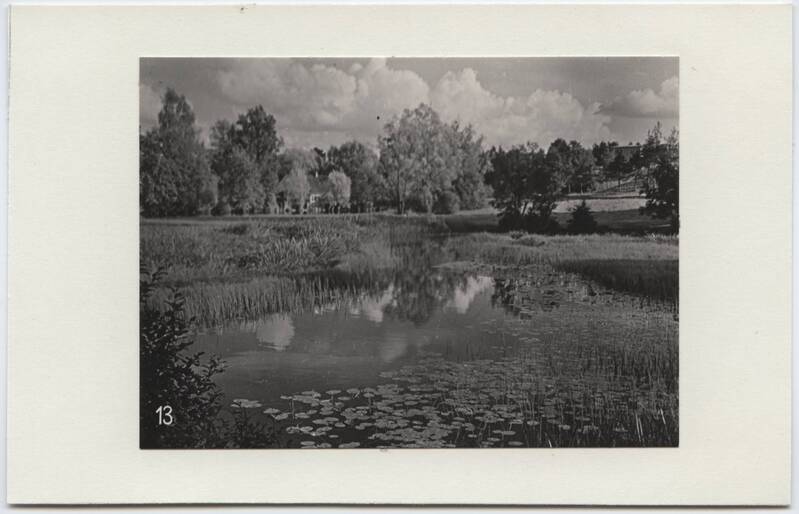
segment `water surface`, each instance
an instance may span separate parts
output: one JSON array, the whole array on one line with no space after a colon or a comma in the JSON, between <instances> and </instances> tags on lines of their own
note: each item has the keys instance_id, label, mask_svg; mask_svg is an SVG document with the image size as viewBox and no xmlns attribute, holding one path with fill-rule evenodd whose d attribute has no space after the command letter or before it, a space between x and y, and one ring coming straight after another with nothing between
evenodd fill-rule
<instances>
[{"instance_id":1,"label":"water surface","mask_svg":"<svg viewBox=\"0 0 799 514\"><path fill-rule=\"evenodd\" d=\"M361 292L343 291L337 300L297 312L272 313L257 320L241 320L199 334L198 349L224 358L228 368L218 379L227 404L279 422L279 431L298 436L287 444L304 447L367 446L534 446L550 444L568 445L568 437L593 438L598 446L610 436L622 444L630 438L630 426L602 426L602 416L628 414L637 429L642 422L637 411L655 413L664 408L676 410L676 385L638 379L637 368L619 371L620 365L653 366L649 360L631 364L626 354L668 352L676 340L676 322L665 312L644 308L631 298L545 267L498 273L488 269L459 270L430 266L396 272L384 287ZM554 435L539 425L552 423Z\"/></svg>"}]
</instances>

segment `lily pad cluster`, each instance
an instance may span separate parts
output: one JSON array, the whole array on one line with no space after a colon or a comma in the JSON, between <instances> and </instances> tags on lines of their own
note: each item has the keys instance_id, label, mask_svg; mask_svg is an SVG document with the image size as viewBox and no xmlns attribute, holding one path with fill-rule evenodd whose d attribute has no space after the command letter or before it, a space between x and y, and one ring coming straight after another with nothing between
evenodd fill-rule
<instances>
[{"instance_id":1,"label":"lily pad cluster","mask_svg":"<svg viewBox=\"0 0 799 514\"><path fill-rule=\"evenodd\" d=\"M598 447L627 446L678 446L678 377L677 326L669 312L628 308L619 305L617 295L591 289L567 273L531 273L528 269L503 282L500 276L492 300L503 305L513 316L470 322L463 326L469 337L440 354L421 348L411 364L379 373L383 383L322 391L308 390L279 397L281 401L262 411L285 437L284 446L302 448Z\"/></svg>"},{"instance_id":2,"label":"lily pad cluster","mask_svg":"<svg viewBox=\"0 0 799 514\"><path fill-rule=\"evenodd\" d=\"M262 411L282 425L289 445L303 448L360 447L397 448L601 446L665 446L677 444L670 436L676 429L676 393L660 389L662 384L654 383L645 388L637 388L628 377L609 377L604 372L579 377L557 378L551 374L552 366L564 365L558 360L553 361L551 348L546 359L532 351L512 358L453 362L436 355L424 358L419 363L383 373L392 382L371 387L321 392L309 391L281 397L287 403L283 409L270 408Z\"/></svg>"}]
</instances>

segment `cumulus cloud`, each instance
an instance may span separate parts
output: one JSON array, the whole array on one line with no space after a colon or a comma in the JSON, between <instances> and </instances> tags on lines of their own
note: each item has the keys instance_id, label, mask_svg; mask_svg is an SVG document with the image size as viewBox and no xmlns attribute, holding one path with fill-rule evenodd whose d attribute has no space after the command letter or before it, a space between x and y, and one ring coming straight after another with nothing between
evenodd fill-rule
<instances>
[{"instance_id":1,"label":"cumulus cloud","mask_svg":"<svg viewBox=\"0 0 799 514\"><path fill-rule=\"evenodd\" d=\"M422 103L430 103L447 122L458 120L462 123L470 123L485 136L485 144L508 145L534 141L545 146L558 137L592 143L609 137L608 116L599 112L599 104L584 105L571 95L559 91L535 90L525 97L502 97L484 88L472 68L447 73L432 89L416 72L390 68L384 59L373 59L365 64L355 63L345 70L323 64L309 64L298 61L274 59L240 61L218 73L218 84L226 100L236 106L239 112L259 103L276 116L281 131L285 131L287 143L303 146L324 145L353 138L367 140L376 138L387 121L407 108L413 108ZM312 143L314 134L319 134L319 143Z\"/></svg>"},{"instance_id":2,"label":"cumulus cloud","mask_svg":"<svg viewBox=\"0 0 799 514\"><path fill-rule=\"evenodd\" d=\"M610 132L607 125L611 118L599 112L599 104L584 105L570 94L554 90L535 90L526 97L503 97L486 90L480 83L474 70L468 68L457 72L447 72L431 93L432 105L447 120L456 120L474 125L484 136L487 144L504 145L516 144L533 141L545 146L558 137L577 140L587 144L610 138Z\"/></svg>"},{"instance_id":3,"label":"cumulus cloud","mask_svg":"<svg viewBox=\"0 0 799 514\"><path fill-rule=\"evenodd\" d=\"M346 71L322 64L307 65L301 62L276 59L259 61L240 61L230 69L220 72L218 79L224 97L242 109L261 103L268 112L275 114L280 126L300 132L312 130L325 131L339 131L357 135L375 135L387 119L408 108L427 101L429 89L425 81L413 72L388 68L384 59L373 59L365 65L355 64Z\"/></svg>"},{"instance_id":4,"label":"cumulus cloud","mask_svg":"<svg viewBox=\"0 0 799 514\"><path fill-rule=\"evenodd\" d=\"M243 59L228 61L212 70L202 78L205 85L209 77L214 85L197 94L201 108L197 121L206 140L209 126L220 117L230 118L259 103L277 118L279 131L289 146L324 147L351 139L373 144L387 122L405 109L411 109L422 103L430 103L444 120L472 124L483 137L486 145L509 145L534 141L545 147L556 138L575 139L585 144L614 138L610 127L617 128L619 119L675 118L677 114L679 82L676 76L664 81L658 88L633 90L605 104L584 101L558 89L516 89L511 97L500 95L486 88L475 70L468 67L447 72L434 84L428 84L417 72L390 67L384 59L374 59L342 67L323 62L286 59ZM161 104L161 83L151 80L140 85L140 123L145 130L156 124Z\"/></svg>"},{"instance_id":5,"label":"cumulus cloud","mask_svg":"<svg viewBox=\"0 0 799 514\"><path fill-rule=\"evenodd\" d=\"M679 91L679 80L676 76L663 81L658 92L652 89L634 90L623 96L618 97L608 104L602 106L601 112L620 116L640 118L665 117L671 118L676 117L678 113Z\"/></svg>"}]
</instances>

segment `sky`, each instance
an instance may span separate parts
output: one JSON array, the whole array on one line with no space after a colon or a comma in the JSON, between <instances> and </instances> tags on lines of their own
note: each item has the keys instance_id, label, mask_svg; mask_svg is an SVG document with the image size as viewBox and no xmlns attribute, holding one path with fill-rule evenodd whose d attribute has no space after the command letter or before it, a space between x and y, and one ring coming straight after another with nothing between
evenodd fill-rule
<instances>
[{"instance_id":1,"label":"sky","mask_svg":"<svg viewBox=\"0 0 799 514\"><path fill-rule=\"evenodd\" d=\"M645 140L647 131L660 121L667 132L678 125L679 69L677 57L594 57L590 58L380 58L365 59L211 58L143 58L140 62L140 131L155 126L163 92L169 87L186 96L194 110L203 139L207 141L210 128L219 119L234 121L238 115L259 104L276 117L278 132L288 147L325 148L355 139L373 146L386 123L405 109L428 103L448 122L457 120L462 124L471 124L484 138L484 146L508 146L533 141L546 148L557 137L590 145L600 141L637 142Z\"/></svg>"}]
</instances>

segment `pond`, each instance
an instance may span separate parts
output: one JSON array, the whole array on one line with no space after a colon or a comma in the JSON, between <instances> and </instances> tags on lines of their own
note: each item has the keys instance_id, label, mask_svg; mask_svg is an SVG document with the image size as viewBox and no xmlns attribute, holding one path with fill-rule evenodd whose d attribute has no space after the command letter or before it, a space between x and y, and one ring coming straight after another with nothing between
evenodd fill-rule
<instances>
[{"instance_id":1,"label":"pond","mask_svg":"<svg viewBox=\"0 0 799 514\"><path fill-rule=\"evenodd\" d=\"M195 349L223 357L227 368L217 379L230 409L246 409L252 416L273 423L283 446L308 448L403 447L630 446L677 446L677 323L672 313L543 265L514 269L457 265L436 265L428 260L381 277L371 288L341 290L336 299L317 302L312 308L270 314L255 320L241 320L198 333Z\"/></svg>"}]
</instances>

